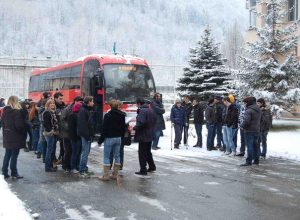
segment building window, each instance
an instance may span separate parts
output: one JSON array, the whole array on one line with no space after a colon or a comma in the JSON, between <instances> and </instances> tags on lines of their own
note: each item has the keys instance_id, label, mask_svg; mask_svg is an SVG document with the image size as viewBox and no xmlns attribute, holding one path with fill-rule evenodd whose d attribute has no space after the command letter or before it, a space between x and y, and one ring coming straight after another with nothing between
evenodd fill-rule
<instances>
[{"instance_id":1,"label":"building window","mask_svg":"<svg viewBox=\"0 0 300 220\"><path fill-rule=\"evenodd\" d=\"M298 20L298 0L288 0L288 21L293 21Z\"/></svg>"},{"instance_id":2,"label":"building window","mask_svg":"<svg viewBox=\"0 0 300 220\"><path fill-rule=\"evenodd\" d=\"M249 12L250 27L256 27L256 17L257 19L256 10L254 9L250 9Z\"/></svg>"}]
</instances>

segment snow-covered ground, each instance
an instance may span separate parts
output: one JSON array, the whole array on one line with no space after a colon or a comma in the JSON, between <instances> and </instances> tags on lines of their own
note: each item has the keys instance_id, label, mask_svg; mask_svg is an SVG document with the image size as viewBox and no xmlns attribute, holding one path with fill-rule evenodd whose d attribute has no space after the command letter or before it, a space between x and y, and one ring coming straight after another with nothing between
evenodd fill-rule
<instances>
[{"instance_id":1,"label":"snow-covered ground","mask_svg":"<svg viewBox=\"0 0 300 220\"><path fill-rule=\"evenodd\" d=\"M3 178L3 175L0 175L0 197L1 195L0 204L0 219L3 220L15 220L19 219L26 220L32 220L32 219L31 215L27 212L24 206L23 202L18 199L17 196L12 193L7 183Z\"/></svg>"}]
</instances>

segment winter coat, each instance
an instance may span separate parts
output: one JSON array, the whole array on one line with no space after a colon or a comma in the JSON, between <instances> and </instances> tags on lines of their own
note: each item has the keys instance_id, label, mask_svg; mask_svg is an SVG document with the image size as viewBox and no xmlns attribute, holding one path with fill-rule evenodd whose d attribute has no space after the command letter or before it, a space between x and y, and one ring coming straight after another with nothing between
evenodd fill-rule
<instances>
[{"instance_id":1,"label":"winter coat","mask_svg":"<svg viewBox=\"0 0 300 220\"><path fill-rule=\"evenodd\" d=\"M226 113L224 121L224 125L226 125L228 127L237 128L238 126L238 117L239 119L238 109L235 104L231 104L228 106L228 110L227 108Z\"/></svg>"},{"instance_id":2,"label":"winter coat","mask_svg":"<svg viewBox=\"0 0 300 220\"><path fill-rule=\"evenodd\" d=\"M58 135L59 129L59 127L57 117L54 111L46 110L45 110L42 115L43 121L44 135L50 135L48 136Z\"/></svg>"},{"instance_id":3,"label":"winter coat","mask_svg":"<svg viewBox=\"0 0 300 220\"><path fill-rule=\"evenodd\" d=\"M261 110L255 102L246 106L243 123L242 122L241 126L245 131L246 132L260 132L261 111Z\"/></svg>"},{"instance_id":4,"label":"winter coat","mask_svg":"<svg viewBox=\"0 0 300 220\"><path fill-rule=\"evenodd\" d=\"M59 136L63 138L71 138L69 137L69 133L70 127L69 129L68 119L72 112L72 109L73 105L69 105L61 111L61 114L59 124Z\"/></svg>"},{"instance_id":5,"label":"winter coat","mask_svg":"<svg viewBox=\"0 0 300 220\"><path fill-rule=\"evenodd\" d=\"M137 142L150 142L154 140L155 126L156 120L156 116L152 109L150 108L148 104L143 104L138 111L138 112L136 120L136 124L134 128L135 132L134 140Z\"/></svg>"},{"instance_id":6,"label":"winter coat","mask_svg":"<svg viewBox=\"0 0 300 220\"><path fill-rule=\"evenodd\" d=\"M182 106L178 108L176 104L174 105L173 106L171 110L171 114L170 116L171 122L177 125L184 126L184 125L186 122L186 114L185 110Z\"/></svg>"},{"instance_id":7,"label":"winter coat","mask_svg":"<svg viewBox=\"0 0 300 220\"><path fill-rule=\"evenodd\" d=\"M187 103L183 102L182 105L185 110L185 123L188 123L189 125L189 121L191 113L193 109L192 103L190 102Z\"/></svg>"},{"instance_id":8,"label":"winter coat","mask_svg":"<svg viewBox=\"0 0 300 220\"><path fill-rule=\"evenodd\" d=\"M8 106L3 109L2 119L3 133L3 147L7 149L20 149L25 147L26 145L26 137L25 122L23 118L20 110L13 109L9 106Z\"/></svg>"},{"instance_id":9,"label":"winter coat","mask_svg":"<svg viewBox=\"0 0 300 220\"><path fill-rule=\"evenodd\" d=\"M33 129L39 129L40 127L40 121L37 113L36 115L30 122L32 130Z\"/></svg>"},{"instance_id":10,"label":"winter coat","mask_svg":"<svg viewBox=\"0 0 300 220\"><path fill-rule=\"evenodd\" d=\"M204 121L204 106L199 103L193 107L194 111L194 124L202 124Z\"/></svg>"},{"instance_id":11,"label":"winter coat","mask_svg":"<svg viewBox=\"0 0 300 220\"><path fill-rule=\"evenodd\" d=\"M224 104L221 102L219 102L215 104L215 119L217 123L223 123L224 113L225 111L226 113L226 108Z\"/></svg>"},{"instance_id":12,"label":"winter coat","mask_svg":"<svg viewBox=\"0 0 300 220\"><path fill-rule=\"evenodd\" d=\"M94 134L94 126L92 115L90 111L92 109L84 103L83 102L82 106L79 111L77 117L77 135L83 137L87 140L91 140Z\"/></svg>"},{"instance_id":13,"label":"winter coat","mask_svg":"<svg viewBox=\"0 0 300 220\"><path fill-rule=\"evenodd\" d=\"M214 104L210 104L210 106L209 104L205 110L205 116L206 122L208 125L216 123L216 109Z\"/></svg>"},{"instance_id":14,"label":"winter coat","mask_svg":"<svg viewBox=\"0 0 300 220\"><path fill-rule=\"evenodd\" d=\"M165 128L165 122L163 116L163 115L165 112L165 110L163 105L160 101L154 100L153 100L151 104L151 107L153 111L156 115L157 118L155 126L155 130L164 130Z\"/></svg>"},{"instance_id":15,"label":"winter coat","mask_svg":"<svg viewBox=\"0 0 300 220\"><path fill-rule=\"evenodd\" d=\"M271 111L269 107L261 107L262 114L261 119L260 131L264 132L269 131L270 127L271 129L272 123L272 116Z\"/></svg>"},{"instance_id":16,"label":"winter coat","mask_svg":"<svg viewBox=\"0 0 300 220\"><path fill-rule=\"evenodd\" d=\"M111 110L106 114L105 115L103 121L103 138L123 137L126 129L125 117L126 115L125 113L119 110Z\"/></svg>"}]
</instances>

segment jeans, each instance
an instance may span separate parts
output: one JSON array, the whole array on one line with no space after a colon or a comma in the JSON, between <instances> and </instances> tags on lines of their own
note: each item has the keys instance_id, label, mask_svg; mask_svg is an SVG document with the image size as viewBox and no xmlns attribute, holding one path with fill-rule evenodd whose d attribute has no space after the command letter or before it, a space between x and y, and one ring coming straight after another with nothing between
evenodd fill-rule
<instances>
[{"instance_id":1,"label":"jeans","mask_svg":"<svg viewBox=\"0 0 300 220\"><path fill-rule=\"evenodd\" d=\"M188 132L189 128L189 123L188 125L184 125L183 127L184 139L184 144L186 145L188 142L188 136L189 136Z\"/></svg>"},{"instance_id":2,"label":"jeans","mask_svg":"<svg viewBox=\"0 0 300 220\"><path fill-rule=\"evenodd\" d=\"M202 124L198 123L195 123L195 128L197 136L197 145L203 146L202 145Z\"/></svg>"},{"instance_id":3,"label":"jeans","mask_svg":"<svg viewBox=\"0 0 300 220\"><path fill-rule=\"evenodd\" d=\"M162 130L156 130L154 135L155 135L154 139L152 143L152 148L156 148L158 145L159 140L162 133Z\"/></svg>"},{"instance_id":4,"label":"jeans","mask_svg":"<svg viewBox=\"0 0 300 220\"><path fill-rule=\"evenodd\" d=\"M259 136L259 132L245 132L245 137L247 148L247 154L246 163L248 164L252 164L252 160L254 160L254 163L257 164L259 163L259 146L258 142Z\"/></svg>"},{"instance_id":5,"label":"jeans","mask_svg":"<svg viewBox=\"0 0 300 220\"><path fill-rule=\"evenodd\" d=\"M226 147L226 152L231 152L235 153L236 151L236 149L234 143L234 135L237 129L231 127L225 126L223 126L223 139L225 143Z\"/></svg>"},{"instance_id":6,"label":"jeans","mask_svg":"<svg viewBox=\"0 0 300 220\"><path fill-rule=\"evenodd\" d=\"M103 162L104 160L104 166L109 166L111 165L110 160L110 154L113 150L114 159L115 161L115 165L120 165L120 151L121 141L121 137L114 137L112 138L105 138L104 143L104 157Z\"/></svg>"},{"instance_id":7,"label":"jeans","mask_svg":"<svg viewBox=\"0 0 300 220\"><path fill-rule=\"evenodd\" d=\"M55 159L53 155L54 155L53 152L55 148L54 147L55 143L56 145L56 138L53 136L45 136L46 141L47 143L47 147L45 159L45 169L46 171L51 169L53 167L52 163L54 159Z\"/></svg>"},{"instance_id":8,"label":"jeans","mask_svg":"<svg viewBox=\"0 0 300 220\"><path fill-rule=\"evenodd\" d=\"M261 133L260 131L259 141L258 139L259 149L259 155L265 157L267 152L267 139L268 131L262 131ZM262 151L261 153L260 142L262 145Z\"/></svg>"},{"instance_id":9,"label":"jeans","mask_svg":"<svg viewBox=\"0 0 300 220\"><path fill-rule=\"evenodd\" d=\"M215 125L214 138L216 134L217 138L217 146L221 147L222 145L221 146L222 142L224 145L222 130L222 123L216 123Z\"/></svg>"},{"instance_id":10,"label":"jeans","mask_svg":"<svg viewBox=\"0 0 300 220\"><path fill-rule=\"evenodd\" d=\"M33 138L32 139L33 150L36 151L38 151L38 146L40 134L40 130L38 126L37 128L33 128L32 131Z\"/></svg>"},{"instance_id":11,"label":"jeans","mask_svg":"<svg viewBox=\"0 0 300 220\"><path fill-rule=\"evenodd\" d=\"M81 149L81 140L79 139L77 140L71 140L72 153L71 156L71 170L79 170L80 155Z\"/></svg>"},{"instance_id":12,"label":"jeans","mask_svg":"<svg viewBox=\"0 0 300 220\"><path fill-rule=\"evenodd\" d=\"M121 141L120 152L120 168L123 168L124 158L124 145ZM111 150L110 155L110 164L111 168L113 166L113 162L114 158L113 150Z\"/></svg>"},{"instance_id":13,"label":"jeans","mask_svg":"<svg viewBox=\"0 0 300 220\"><path fill-rule=\"evenodd\" d=\"M87 167L88 157L90 150L91 145L91 141L86 139L83 137L81 137L82 148L81 155L80 159L79 172L82 172L80 173L87 171Z\"/></svg>"},{"instance_id":14,"label":"jeans","mask_svg":"<svg viewBox=\"0 0 300 220\"><path fill-rule=\"evenodd\" d=\"M177 145L179 145L181 143L182 135L183 127L182 125L174 124L175 136L174 144Z\"/></svg>"},{"instance_id":15,"label":"jeans","mask_svg":"<svg viewBox=\"0 0 300 220\"><path fill-rule=\"evenodd\" d=\"M215 124L207 124L206 126L208 131L207 135L207 139L206 144L208 149L214 147L214 143L215 131Z\"/></svg>"},{"instance_id":16,"label":"jeans","mask_svg":"<svg viewBox=\"0 0 300 220\"><path fill-rule=\"evenodd\" d=\"M243 129L240 129L240 136L241 142L240 153L243 153L244 155L245 151L245 144L246 146L245 139L245 133Z\"/></svg>"},{"instance_id":17,"label":"jeans","mask_svg":"<svg viewBox=\"0 0 300 220\"><path fill-rule=\"evenodd\" d=\"M67 170L71 170L71 162L72 148L70 139L66 138L63 138L64 155L63 158L63 169Z\"/></svg>"},{"instance_id":18,"label":"jeans","mask_svg":"<svg viewBox=\"0 0 300 220\"><path fill-rule=\"evenodd\" d=\"M139 160L140 166L140 172L145 173L147 173L147 169L146 167L148 162L149 169L156 169L156 166L155 166L151 151L151 142L139 142L138 151Z\"/></svg>"},{"instance_id":19,"label":"jeans","mask_svg":"<svg viewBox=\"0 0 300 220\"><path fill-rule=\"evenodd\" d=\"M5 153L3 161L2 174L5 176L9 175L8 174L8 168L10 162L11 175L13 176L17 176L18 175L17 166L17 161L20 149L5 149Z\"/></svg>"}]
</instances>

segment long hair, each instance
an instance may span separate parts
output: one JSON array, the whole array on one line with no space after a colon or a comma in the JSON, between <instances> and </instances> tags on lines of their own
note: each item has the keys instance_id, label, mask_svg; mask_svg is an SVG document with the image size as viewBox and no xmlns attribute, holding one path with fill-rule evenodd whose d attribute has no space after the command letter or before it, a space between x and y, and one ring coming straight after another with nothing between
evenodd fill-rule
<instances>
[{"instance_id":1,"label":"long hair","mask_svg":"<svg viewBox=\"0 0 300 220\"><path fill-rule=\"evenodd\" d=\"M49 99L48 99L45 105L45 109L51 111L53 110L51 109L50 106L51 103L55 104L55 101L51 98Z\"/></svg>"},{"instance_id":2,"label":"long hair","mask_svg":"<svg viewBox=\"0 0 300 220\"><path fill-rule=\"evenodd\" d=\"M13 109L21 110L20 109L22 108L20 104L17 96L10 96L7 102L7 105L11 107Z\"/></svg>"},{"instance_id":3,"label":"long hair","mask_svg":"<svg viewBox=\"0 0 300 220\"><path fill-rule=\"evenodd\" d=\"M31 107L31 109L29 113L29 121L31 121L36 117L38 112L36 107L36 103L32 102Z\"/></svg>"}]
</instances>

